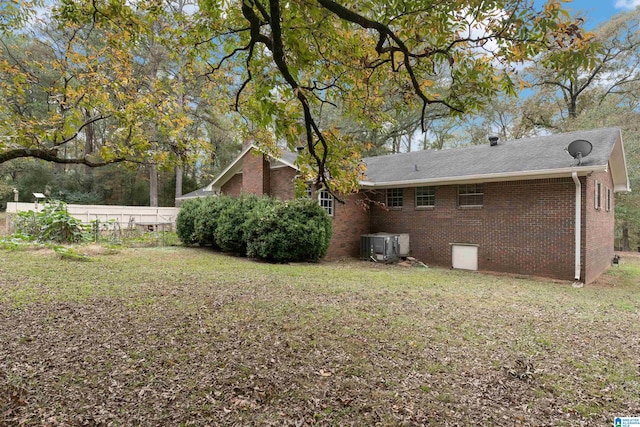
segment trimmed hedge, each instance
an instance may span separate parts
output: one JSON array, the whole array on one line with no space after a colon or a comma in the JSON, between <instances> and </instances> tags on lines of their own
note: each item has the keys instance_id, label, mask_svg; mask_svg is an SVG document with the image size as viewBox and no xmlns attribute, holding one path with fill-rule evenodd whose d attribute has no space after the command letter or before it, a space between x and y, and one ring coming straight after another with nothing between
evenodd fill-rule
<instances>
[{"instance_id":1,"label":"trimmed hedge","mask_svg":"<svg viewBox=\"0 0 640 427\"><path fill-rule=\"evenodd\" d=\"M192 245L198 242L195 233L195 223L198 213L199 208L203 203L204 199L198 198L197 198L184 201L176 219L176 232L181 241L186 245Z\"/></svg>"},{"instance_id":2,"label":"trimmed hedge","mask_svg":"<svg viewBox=\"0 0 640 427\"><path fill-rule=\"evenodd\" d=\"M254 195L243 195L238 198L233 199L233 203L225 204L219 215L215 236L216 243L220 249L244 256L247 252L247 241L244 235L244 229L243 225L247 218L248 213L258 204L258 197Z\"/></svg>"},{"instance_id":3,"label":"trimmed hedge","mask_svg":"<svg viewBox=\"0 0 640 427\"><path fill-rule=\"evenodd\" d=\"M331 220L324 209L314 200L303 198L291 201L276 203L271 207L264 207L260 210L256 209L250 215L251 219L245 224L245 232L248 241L247 254L251 257L256 257L275 262L306 261L316 261L325 256L328 248L332 232Z\"/></svg>"},{"instance_id":4,"label":"trimmed hedge","mask_svg":"<svg viewBox=\"0 0 640 427\"><path fill-rule=\"evenodd\" d=\"M217 247L216 238L215 240L218 224L218 220L222 211L229 205L233 203L235 199L228 196L217 196L215 197L208 197L203 199L202 203L196 213L194 224L194 233L196 242L201 246L205 246L209 245Z\"/></svg>"},{"instance_id":5,"label":"trimmed hedge","mask_svg":"<svg viewBox=\"0 0 640 427\"><path fill-rule=\"evenodd\" d=\"M299 199L284 202L266 197L261 198L246 195L238 198L223 196L200 199L192 203L185 202L178 216L178 236L184 244L213 245L223 250L275 262L306 261L316 261L326 255L332 232L331 219L315 200Z\"/></svg>"}]
</instances>

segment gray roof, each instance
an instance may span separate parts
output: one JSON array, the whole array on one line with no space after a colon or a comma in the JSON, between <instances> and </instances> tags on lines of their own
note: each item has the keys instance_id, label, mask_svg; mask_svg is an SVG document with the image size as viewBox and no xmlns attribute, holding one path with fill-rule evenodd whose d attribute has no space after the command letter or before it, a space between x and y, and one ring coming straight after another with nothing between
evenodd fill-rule
<instances>
[{"instance_id":1,"label":"gray roof","mask_svg":"<svg viewBox=\"0 0 640 427\"><path fill-rule=\"evenodd\" d=\"M214 194L214 192L210 190L207 190L207 187L204 187L183 195L179 197L176 197L177 200L182 200L201 197L205 197L210 196Z\"/></svg>"},{"instance_id":2,"label":"gray roof","mask_svg":"<svg viewBox=\"0 0 640 427\"><path fill-rule=\"evenodd\" d=\"M373 186L388 184L417 182L467 180L502 176L506 177L534 175L538 172L550 174L556 171L579 169L583 171L606 168L615 144L620 138L620 128L604 128L588 131L581 131L508 141L501 141L495 146L490 146L488 140L485 144L437 151L431 150L364 158L367 168L363 184ZM583 139L593 143L592 153L583 159L580 166L564 149L576 139Z\"/></svg>"},{"instance_id":3,"label":"gray roof","mask_svg":"<svg viewBox=\"0 0 640 427\"><path fill-rule=\"evenodd\" d=\"M296 160L298 156L298 152L293 152L286 150L282 150L282 154L280 158L280 160L282 160L292 165L294 165Z\"/></svg>"}]
</instances>

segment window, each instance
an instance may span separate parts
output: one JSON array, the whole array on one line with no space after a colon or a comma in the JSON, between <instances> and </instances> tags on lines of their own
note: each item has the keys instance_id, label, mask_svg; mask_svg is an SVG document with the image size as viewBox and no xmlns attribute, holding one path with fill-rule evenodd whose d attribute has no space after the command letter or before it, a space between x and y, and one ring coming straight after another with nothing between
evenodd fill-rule
<instances>
[{"instance_id":1,"label":"window","mask_svg":"<svg viewBox=\"0 0 640 427\"><path fill-rule=\"evenodd\" d=\"M403 188L394 188L392 189L387 189L386 194L386 206L391 208L392 207L403 207Z\"/></svg>"},{"instance_id":2,"label":"window","mask_svg":"<svg viewBox=\"0 0 640 427\"><path fill-rule=\"evenodd\" d=\"M606 195L606 203L605 207L607 212L609 212L611 209L611 204L612 198L611 189L609 188L607 188Z\"/></svg>"},{"instance_id":3,"label":"window","mask_svg":"<svg viewBox=\"0 0 640 427\"><path fill-rule=\"evenodd\" d=\"M468 184L464 185L458 185L458 206L462 207L467 206L483 206L484 191L483 184Z\"/></svg>"},{"instance_id":4,"label":"window","mask_svg":"<svg viewBox=\"0 0 640 427\"><path fill-rule=\"evenodd\" d=\"M602 183L596 180L595 185L595 192L594 196L595 204L595 209L599 211L602 207Z\"/></svg>"},{"instance_id":5,"label":"window","mask_svg":"<svg viewBox=\"0 0 640 427\"><path fill-rule=\"evenodd\" d=\"M305 188L305 197L310 198L312 197L312 187L311 185L307 185Z\"/></svg>"},{"instance_id":6,"label":"window","mask_svg":"<svg viewBox=\"0 0 640 427\"><path fill-rule=\"evenodd\" d=\"M334 212L334 199L330 192L325 189L323 189L318 192L318 200L321 207L326 210L326 211L329 216L333 216Z\"/></svg>"},{"instance_id":7,"label":"window","mask_svg":"<svg viewBox=\"0 0 640 427\"><path fill-rule=\"evenodd\" d=\"M435 206L435 187L416 187L416 207L431 207Z\"/></svg>"}]
</instances>

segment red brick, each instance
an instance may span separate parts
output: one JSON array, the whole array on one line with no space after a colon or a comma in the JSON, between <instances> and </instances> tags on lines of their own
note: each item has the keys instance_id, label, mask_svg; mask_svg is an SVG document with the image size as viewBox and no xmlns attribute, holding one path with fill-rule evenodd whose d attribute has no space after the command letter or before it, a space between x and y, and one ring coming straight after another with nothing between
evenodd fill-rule
<instances>
[{"instance_id":1,"label":"red brick","mask_svg":"<svg viewBox=\"0 0 640 427\"><path fill-rule=\"evenodd\" d=\"M570 280L574 279L575 261L575 185L571 177L550 179L484 183L484 205L479 208L461 208L457 206L457 185L437 186L434 208L415 208L415 188L404 188L403 208L383 209L385 191L368 191L346 196L344 204L338 202L334 203L333 232L327 258L332 259L359 256L361 234L380 232L408 233L410 237L411 255L428 264L451 267L451 243L466 243L478 245L478 269L483 270L542 276ZM606 190L614 188L610 174L603 172L580 178L582 186L582 219L581 280L590 283L609 267L613 255L614 225L613 197L610 211L606 211ZM272 169L264 157L248 153L243 158L243 173L235 175L221 188L225 194L238 195L242 192L269 195L285 200L294 198L294 182L297 172L293 168L278 166ZM594 206L594 190L596 180L602 182L602 209L596 210Z\"/></svg>"},{"instance_id":2,"label":"red brick","mask_svg":"<svg viewBox=\"0 0 640 427\"><path fill-rule=\"evenodd\" d=\"M611 175L606 172L592 174L581 180L583 205L582 218L583 227L581 237L583 242L582 259L582 275L586 283L591 282L609 267L614 254L614 208L613 185ZM602 207L598 211L595 207L595 191L596 181L602 182ZM611 211L606 211L606 198L607 188L611 190Z\"/></svg>"}]
</instances>

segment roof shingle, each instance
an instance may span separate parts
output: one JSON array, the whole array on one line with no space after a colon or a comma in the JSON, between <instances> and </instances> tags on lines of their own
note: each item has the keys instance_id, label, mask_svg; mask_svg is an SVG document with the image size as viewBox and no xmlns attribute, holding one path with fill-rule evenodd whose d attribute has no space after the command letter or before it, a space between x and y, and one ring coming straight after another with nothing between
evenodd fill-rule
<instances>
[{"instance_id":1,"label":"roof shingle","mask_svg":"<svg viewBox=\"0 0 640 427\"><path fill-rule=\"evenodd\" d=\"M583 158L581 167L606 167L620 132L619 128L604 128L587 131L582 131L502 142L495 146L490 146L488 140L486 144L438 151L430 150L364 158L367 168L365 181L373 185L387 183L412 181L423 182L457 178L474 177L485 175L513 174L540 171L550 171L570 168L578 164L564 149L574 140L583 139L592 143L593 149L589 156Z\"/></svg>"}]
</instances>

